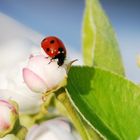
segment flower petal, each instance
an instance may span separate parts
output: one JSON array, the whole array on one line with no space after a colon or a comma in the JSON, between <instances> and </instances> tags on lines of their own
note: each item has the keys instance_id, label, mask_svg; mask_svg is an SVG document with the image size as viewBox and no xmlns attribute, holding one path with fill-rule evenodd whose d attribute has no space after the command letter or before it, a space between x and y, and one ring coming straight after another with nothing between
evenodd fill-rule
<instances>
[{"instance_id":1,"label":"flower petal","mask_svg":"<svg viewBox=\"0 0 140 140\"><path fill-rule=\"evenodd\" d=\"M5 136L6 137L0 138L0 140L19 140L16 136L12 134L9 134Z\"/></svg>"},{"instance_id":2,"label":"flower petal","mask_svg":"<svg viewBox=\"0 0 140 140\"><path fill-rule=\"evenodd\" d=\"M29 91L29 88L27 88L26 84L24 88L24 86L22 87L14 88L16 89L6 90L0 89L0 98L5 99L5 100L9 99L13 100L17 102L19 106L19 111L23 113L29 114L33 114L38 112L39 110L40 105L42 101L41 98L41 94L37 94L33 93L30 89Z\"/></svg>"},{"instance_id":3,"label":"flower petal","mask_svg":"<svg viewBox=\"0 0 140 140\"><path fill-rule=\"evenodd\" d=\"M56 120L58 119L53 119L51 120L50 120L39 125L36 125L30 129L27 135L26 140L76 140L74 136L72 135L71 131L68 131L66 127L67 123L64 121L63 123L62 120L60 122L60 119ZM64 123L66 123L66 124L65 126L65 124Z\"/></svg>"},{"instance_id":4,"label":"flower petal","mask_svg":"<svg viewBox=\"0 0 140 140\"><path fill-rule=\"evenodd\" d=\"M23 71L23 77L25 82L30 89L35 92L42 93L46 91L47 89L47 87L44 81L42 80L44 79L42 79L36 74L27 68L24 68Z\"/></svg>"}]
</instances>

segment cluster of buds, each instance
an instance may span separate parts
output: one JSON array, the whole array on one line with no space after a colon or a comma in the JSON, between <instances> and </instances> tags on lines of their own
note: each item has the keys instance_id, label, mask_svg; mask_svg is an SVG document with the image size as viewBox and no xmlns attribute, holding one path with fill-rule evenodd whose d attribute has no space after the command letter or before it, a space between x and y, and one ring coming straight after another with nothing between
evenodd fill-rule
<instances>
[{"instance_id":1,"label":"cluster of buds","mask_svg":"<svg viewBox=\"0 0 140 140\"><path fill-rule=\"evenodd\" d=\"M74 61L70 62L71 63L66 63L65 59L66 55L66 51L64 46L62 42L58 39L54 37L53 38L49 38L51 43L55 45L55 49L51 48L49 53L44 55L45 54L32 55L29 57L28 64L21 69L18 71L16 68L17 72L16 71L13 77L8 78L8 79L12 78L12 83L14 80L14 84L11 84L8 80L8 83L5 79L6 83L4 89L0 89L0 91L2 99L0 99L0 138L2 138L2 140L16 140L17 138L13 135L9 135L15 127L16 122L19 118L18 111L22 113L24 113L21 111L26 111L27 114L32 114L37 113L38 109L34 109L41 105L42 101L40 101L40 97L44 95L44 93L51 93L57 90L62 87L66 86L67 82L67 74L69 69L71 65ZM71 131L68 125L69 124L62 120L55 120L51 121L45 122L40 125L37 125L31 129L27 135L26 140L36 140L34 139L41 140L46 140L46 134L50 140L53 136L54 138L59 140L59 139L63 140L64 139L74 140L75 138L71 135ZM20 71L20 76L21 74L22 78L15 75L15 74L19 74L17 73ZM19 107L19 111L17 105L14 101L18 102ZM44 43L43 41L43 45L46 45L47 42L46 39ZM15 101L8 100L4 100L10 98ZM63 133L65 135L59 135L59 133ZM43 47L44 51L48 48ZM59 42L58 44L54 44L54 42ZM55 50L57 47L57 53ZM36 100L38 102L33 102ZM18 79L18 81L15 80Z\"/></svg>"}]
</instances>

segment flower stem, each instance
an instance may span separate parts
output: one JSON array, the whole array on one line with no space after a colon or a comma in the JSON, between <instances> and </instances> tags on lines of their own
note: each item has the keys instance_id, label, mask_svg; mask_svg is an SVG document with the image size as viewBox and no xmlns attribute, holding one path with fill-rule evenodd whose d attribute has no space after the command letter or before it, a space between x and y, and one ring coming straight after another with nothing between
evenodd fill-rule
<instances>
[{"instance_id":1,"label":"flower stem","mask_svg":"<svg viewBox=\"0 0 140 140\"><path fill-rule=\"evenodd\" d=\"M21 127L16 136L20 139L18 140L25 140L26 135L27 133L27 129L25 127Z\"/></svg>"},{"instance_id":2,"label":"flower stem","mask_svg":"<svg viewBox=\"0 0 140 140\"><path fill-rule=\"evenodd\" d=\"M84 127L83 123L80 117L71 103L69 97L68 97L64 88L62 88L56 92L56 96L59 101L63 104L67 111L75 127L80 134L83 140L89 140L88 137L86 130Z\"/></svg>"},{"instance_id":3,"label":"flower stem","mask_svg":"<svg viewBox=\"0 0 140 140\"><path fill-rule=\"evenodd\" d=\"M37 122L45 118L46 118L46 114L48 114L48 108L52 101L54 96L54 94L52 93L46 96L45 94L45 97L43 97L45 99L43 104L41 105L41 107L40 107L40 111L36 114L34 116L32 116L32 119L34 120L34 122ZM46 97L47 97L47 98ZM46 99L45 98L46 98Z\"/></svg>"},{"instance_id":4,"label":"flower stem","mask_svg":"<svg viewBox=\"0 0 140 140\"><path fill-rule=\"evenodd\" d=\"M21 125L19 119L18 119L15 124L15 127L14 128L11 132L11 134L14 134L17 138L18 136L19 140L25 140L26 135L28 131L27 128Z\"/></svg>"}]
</instances>

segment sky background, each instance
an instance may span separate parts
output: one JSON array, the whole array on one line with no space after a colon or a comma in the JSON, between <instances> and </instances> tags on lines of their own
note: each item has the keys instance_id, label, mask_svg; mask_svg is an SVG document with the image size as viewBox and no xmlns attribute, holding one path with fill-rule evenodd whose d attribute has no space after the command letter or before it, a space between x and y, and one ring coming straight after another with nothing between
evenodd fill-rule
<instances>
[{"instance_id":1,"label":"sky background","mask_svg":"<svg viewBox=\"0 0 140 140\"><path fill-rule=\"evenodd\" d=\"M81 51L81 32L82 22L84 7L84 0L1 0L0 5L0 12L5 14L15 19L26 26L44 35L54 35L58 36L65 42L77 51ZM127 74L131 79L136 81L140 81L140 71L137 67L135 61L136 63L136 56L139 52L140 55L140 1L138 0L101 0L101 4L109 17L117 34L118 39L124 62L127 70Z\"/></svg>"}]
</instances>

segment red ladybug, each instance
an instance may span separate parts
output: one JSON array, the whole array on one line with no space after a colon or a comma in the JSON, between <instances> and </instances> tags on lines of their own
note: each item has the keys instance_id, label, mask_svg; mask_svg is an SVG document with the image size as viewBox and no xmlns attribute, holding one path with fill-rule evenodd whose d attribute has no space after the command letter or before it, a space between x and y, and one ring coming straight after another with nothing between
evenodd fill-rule
<instances>
[{"instance_id":1,"label":"red ladybug","mask_svg":"<svg viewBox=\"0 0 140 140\"><path fill-rule=\"evenodd\" d=\"M63 65L64 61L66 57L66 49L62 41L58 38L54 36L51 36L44 38L41 43L41 46L46 53L48 55L53 59L58 59L57 65L58 64L59 66Z\"/></svg>"}]
</instances>

